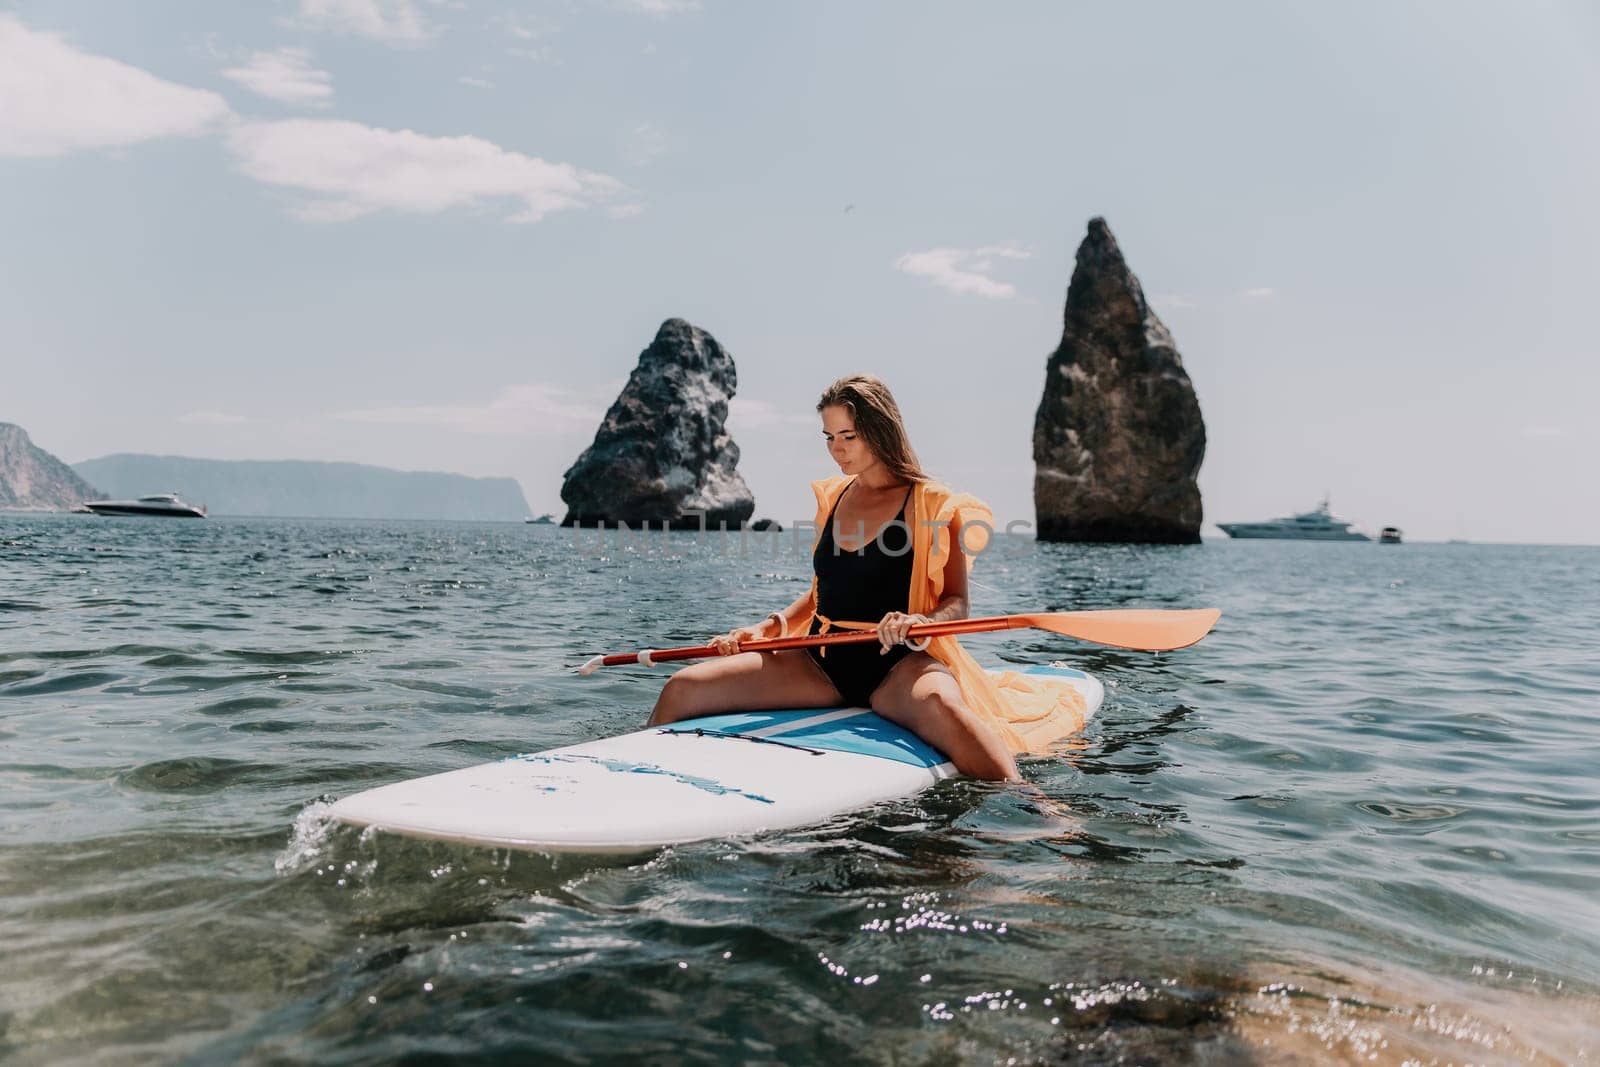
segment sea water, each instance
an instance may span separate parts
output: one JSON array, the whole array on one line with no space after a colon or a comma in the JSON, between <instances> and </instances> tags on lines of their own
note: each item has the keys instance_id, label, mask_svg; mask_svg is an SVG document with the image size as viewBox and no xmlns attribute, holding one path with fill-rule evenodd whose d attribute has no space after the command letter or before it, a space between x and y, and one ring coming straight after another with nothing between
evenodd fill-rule
<instances>
[{"instance_id":1,"label":"sea water","mask_svg":"<svg viewBox=\"0 0 1600 1067\"><path fill-rule=\"evenodd\" d=\"M595 861L428 844L328 825L326 803L367 787L638 728L668 671L629 667L578 678L574 667L597 653L690 643L783 606L807 588L809 546L794 534L616 537L531 525L214 519L196 521L0 516L0 1060L379 1063L413 1055L527 1062L1132 1062L1571 1063L1600 1057L1600 548L1213 542L1191 547L1052 546L1003 536L974 563L974 614L1118 607L1221 607L1223 620L1199 647L1160 655L1097 648L1034 630L973 637L966 645L991 666L1067 661L1105 680L1108 701L1083 738L1023 763L1023 787L963 780L801 830Z\"/></svg>"}]
</instances>

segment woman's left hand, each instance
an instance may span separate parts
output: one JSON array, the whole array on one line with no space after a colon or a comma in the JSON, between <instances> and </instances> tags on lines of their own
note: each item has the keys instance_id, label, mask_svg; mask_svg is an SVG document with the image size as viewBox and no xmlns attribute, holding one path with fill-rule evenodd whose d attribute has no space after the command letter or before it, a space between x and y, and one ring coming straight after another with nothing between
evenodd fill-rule
<instances>
[{"instance_id":1,"label":"woman's left hand","mask_svg":"<svg viewBox=\"0 0 1600 1067\"><path fill-rule=\"evenodd\" d=\"M927 616L919 614L907 614L899 612L890 612L884 616L878 625L878 634L881 646L880 654L886 654L893 646L905 643L910 628L914 625L927 623L931 621Z\"/></svg>"}]
</instances>

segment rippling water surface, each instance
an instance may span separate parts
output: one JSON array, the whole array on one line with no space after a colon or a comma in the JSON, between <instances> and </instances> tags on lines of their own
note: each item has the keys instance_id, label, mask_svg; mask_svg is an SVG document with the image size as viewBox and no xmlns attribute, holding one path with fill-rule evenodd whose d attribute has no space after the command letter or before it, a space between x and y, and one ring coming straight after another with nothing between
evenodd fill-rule
<instances>
[{"instance_id":1,"label":"rippling water surface","mask_svg":"<svg viewBox=\"0 0 1600 1067\"><path fill-rule=\"evenodd\" d=\"M1224 620L1200 647L1159 656L1098 649L1034 631L972 638L968 646L992 664L1071 660L1108 682L1108 702L1081 742L1023 765L1031 789L962 781L804 830L594 862L418 843L330 828L318 813L327 801L370 786L637 728L665 674L630 667L578 679L571 668L596 652L689 642L782 605L803 590L807 559L785 540L659 536L627 545L530 525L2 517L0 528L0 1060L374 1063L412 1054L574 1063L629 1058L719 1062L1595 1062L1600 1043L1600 549L1216 542L1193 548L1002 545L978 561L975 612L1137 606L1221 606Z\"/></svg>"}]
</instances>

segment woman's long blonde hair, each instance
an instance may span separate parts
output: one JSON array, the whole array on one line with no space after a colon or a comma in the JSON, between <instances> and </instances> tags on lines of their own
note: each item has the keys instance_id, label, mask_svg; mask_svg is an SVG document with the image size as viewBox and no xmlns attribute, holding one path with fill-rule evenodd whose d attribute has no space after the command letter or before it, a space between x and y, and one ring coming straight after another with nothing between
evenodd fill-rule
<instances>
[{"instance_id":1,"label":"woman's long blonde hair","mask_svg":"<svg viewBox=\"0 0 1600 1067\"><path fill-rule=\"evenodd\" d=\"M857 433L864 438L869 448L897 479L914 484L928 479L909 441L901 413L887 385L875 376L860 374L840 378L824 391L817 405L818 412L829 406L841 407L850 413Z\"/></svg>"}]
</instances>

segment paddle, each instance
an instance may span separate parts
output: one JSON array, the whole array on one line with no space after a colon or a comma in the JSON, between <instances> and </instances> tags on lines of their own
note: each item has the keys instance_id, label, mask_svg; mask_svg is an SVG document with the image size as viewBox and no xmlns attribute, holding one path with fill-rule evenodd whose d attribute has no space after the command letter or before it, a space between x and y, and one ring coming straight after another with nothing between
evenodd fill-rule
<instances>
[{"instance_id":1,"label":"paddle","mask_svg":"<svg viewBox=\"0 0 1600 1067\"><path fill-rule=\"evenodd\" d=\"M1118 609L997 616L912 625L908 634L912 638L933 637L1021 628L1038 628L1094 644L1144 651L1176 650L1195 644L1209 632L1222 613L1217 609L1165 610L1140 609ZM715 647L707 645L596 656L581 666L578 673L587 676L603 666L634 664L649 666L664 662L719 656ZM743 642L740 651L777 651L826 645L877 642L876 629Z\"/></svg>"}]
</instances>

